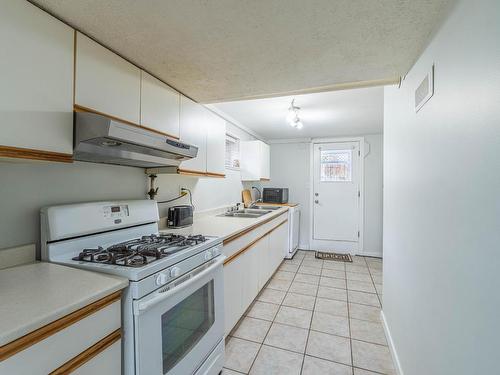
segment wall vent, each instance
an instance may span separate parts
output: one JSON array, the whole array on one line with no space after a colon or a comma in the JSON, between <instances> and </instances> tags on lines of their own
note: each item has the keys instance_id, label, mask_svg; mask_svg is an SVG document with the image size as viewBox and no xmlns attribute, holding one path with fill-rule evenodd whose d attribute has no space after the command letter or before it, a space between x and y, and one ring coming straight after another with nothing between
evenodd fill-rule
<instances>
[{"instance_id":1,"label":"wall vent","mask_svg":"<svg viewBox=\"0 0 500 375\"><path fill-rule=\"evenodd\" d=\"M418 112L429 99L433 96L434 90L434 65L433 65L418 87L415 91L414 96L415 94L415 112Z\"/></svg>"}]
</instances>

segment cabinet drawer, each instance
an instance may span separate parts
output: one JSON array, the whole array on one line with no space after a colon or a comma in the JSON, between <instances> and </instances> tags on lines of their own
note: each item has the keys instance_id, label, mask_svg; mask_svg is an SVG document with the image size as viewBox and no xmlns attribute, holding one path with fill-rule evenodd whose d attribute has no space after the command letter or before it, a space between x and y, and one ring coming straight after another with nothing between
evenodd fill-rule
<instances>
[{"instance_id":1,"label":"cabinet drawer","mask_svg":"<svg viewBox=\"0 0 500 375\"><path fill-rule=\"evenodd\" d=\"M76 375L94 375L98 374L115 375L121 375L121 340L119 340L98 354L93 358L79 367L72 373Z\"/></svg>"},{"instance_id":2,"label":"cabinet drawer","mask_svg":"<svg viewBox=\"0 0 500 375\"><path fill-rule=\"evenodd\" d=\"M85 350L121 327L121 301L117 300L92 314L49 336L20 352L0 362L0 374L32 375L37 374L47 374L61 366Z\"/></svg>"}]
</instances>

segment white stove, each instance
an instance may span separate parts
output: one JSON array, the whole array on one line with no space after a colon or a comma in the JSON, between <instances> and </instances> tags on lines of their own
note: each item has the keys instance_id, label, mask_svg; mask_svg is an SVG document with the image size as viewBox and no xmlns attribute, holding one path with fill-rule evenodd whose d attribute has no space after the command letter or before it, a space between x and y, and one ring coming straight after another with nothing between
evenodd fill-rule
<instances>
[{"instance_id":1,"label":"white stove","mask_svg":"<svg viewBox=\"0 0 500 375\"><path fill-rule=\"evenodd\" d=\"M221 239L202 235L186 236L171 234L158 234L158 208L155 201L147 200L134 201L98 202L48 207L41 210L42 259L47 261L128 278L130 283L122 298L123 326L123 373L127 375L160 374L218 374L222 368L224 347L223 338L223 289L222 270L223 260ZM184 319L184 315L189 315L192 319Z\"/></svg>"}]
</instances>

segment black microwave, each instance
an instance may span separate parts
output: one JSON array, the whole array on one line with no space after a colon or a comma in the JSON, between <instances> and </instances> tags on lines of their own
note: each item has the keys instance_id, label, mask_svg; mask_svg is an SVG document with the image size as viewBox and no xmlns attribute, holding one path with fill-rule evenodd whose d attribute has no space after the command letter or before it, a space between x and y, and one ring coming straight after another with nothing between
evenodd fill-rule
<instances>
[{"instance_id":1,"label":"black microwave","mask_svg":"<svg viewBox=\"0 0 500 375\"><path fill-rule=\"evenodd\" d=\"M263 191L263 203L276 203L281 204L288 203L288 188L264 188Z\"/></svg>"},{"instance_id":2,"label":"black microwave","mask_svg":"<svg viewBox=\"0 0 500 375\"><path fill-rule=\"evenodd\" d=\"M193 207L190 205L180 205L168 208L167 226L170 228L181 228L189 226L193 224Z\"/></svg>"}]
</instances>

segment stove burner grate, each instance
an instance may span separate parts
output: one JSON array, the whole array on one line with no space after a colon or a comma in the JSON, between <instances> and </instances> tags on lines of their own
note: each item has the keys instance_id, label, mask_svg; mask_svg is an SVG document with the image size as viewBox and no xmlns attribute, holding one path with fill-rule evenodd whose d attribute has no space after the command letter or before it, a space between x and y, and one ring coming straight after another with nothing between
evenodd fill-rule
<instances>
[{"instance_id":1,"label":"stove burner grate","mask_svg":"<svg viewBox=\"0 0 500 375\"><path fill-rule=\"evenodd\" d=\"M82 250L74 260L96 263L117 265L131 267L141 267L154 261L174 254L178 252L204 242L208 239L201 235L184 236L175 234L153 234L112 245L106 248L100 246L96 248L87 248Z\"/></svg>"}]
</instances>

